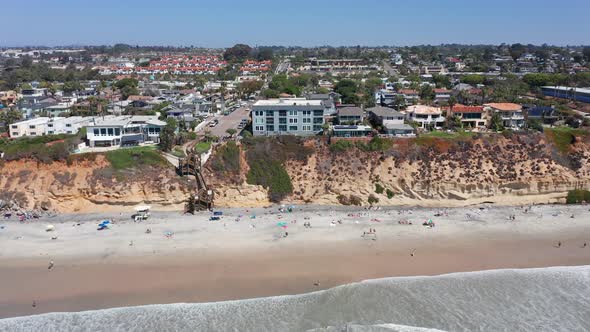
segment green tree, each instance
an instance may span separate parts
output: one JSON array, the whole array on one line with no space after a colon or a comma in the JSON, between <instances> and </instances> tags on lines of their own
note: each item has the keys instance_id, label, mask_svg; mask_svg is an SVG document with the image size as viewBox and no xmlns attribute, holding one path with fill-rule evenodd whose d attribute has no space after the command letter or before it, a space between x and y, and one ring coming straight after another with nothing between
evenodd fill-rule
<instances>
[{"instance_id":1,"label":"green tree","mask_svg":"<svg viewBox=\"0 0 590 332\"><path fill-rule=\"evenodd\" d=\"M232 135L236 134L237 130L233 128L230 128L226 130L226 133L230 135L230 136L234 136Z\"/></svg>"},{"instance_id":2,"label":"green tree","mask_svg":"<svg viewBox=\"0 0 590 332\"><path fill-rule=\"evenodd\" d=\"M461 78L461 82L467 84L474 85L483 84L485 79L485 77L481 75L473 74L468 74L470 75L466 75Z\"/></svg>"},{"instance_id":3,"label":"green tree","mask_svg":"<svg viewBox=\"0 0 590 332\"><path fill-rule=\"evenodd\" d=\"M230 61L243 61L249 57L253 49L249 46L244 44L237 44L232 47L227 49L226 49L223 56L225 60Z\"/></svg>"},{"instance_id":4,"label":"green tree","mask_svg":"<svg viewBox=\"0 0 590 332\"><path fill-rule=\"evenodd\" d=\"M498 113L494 113L491 118L490 121L489 129L493 130L494 131L499 132L504 130L503 122L500 114Z\"/></svg>"},{"instance_id":5,"label":"green tree","mask_svg":"<svg viewBox=\"0 0 590 332\"><path fill-rule=\"evenodd\" d=\"M159 136L160 138L160 143L159 143L161 151L167 152L171 151L174 145L175 138L176 134L175 134L177 126L177 121L172 118L171 119L167 119L167 123L161 131Z\"/></svg>"}]
</instances>

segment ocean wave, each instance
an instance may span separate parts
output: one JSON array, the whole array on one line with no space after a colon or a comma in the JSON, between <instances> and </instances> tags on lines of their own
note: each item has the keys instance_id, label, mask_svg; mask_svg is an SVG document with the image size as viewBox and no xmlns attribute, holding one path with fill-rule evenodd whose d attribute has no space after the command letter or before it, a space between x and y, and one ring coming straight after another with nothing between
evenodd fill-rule
<instances>
[{"instance_id":1,"label":"ocean wave","mask_svg":"<svg viewBox=\"0 0 590 332\"><path fill-rule=\"evenodd\" d=\"M370 280L307 294L213 303L154 305L69 313L54 313L0 320L1 331L228 331L441 331L590 331L590 266L515 270L499 270L453 274L431 277L411 277Z\"/></svg>"}]
</instances>

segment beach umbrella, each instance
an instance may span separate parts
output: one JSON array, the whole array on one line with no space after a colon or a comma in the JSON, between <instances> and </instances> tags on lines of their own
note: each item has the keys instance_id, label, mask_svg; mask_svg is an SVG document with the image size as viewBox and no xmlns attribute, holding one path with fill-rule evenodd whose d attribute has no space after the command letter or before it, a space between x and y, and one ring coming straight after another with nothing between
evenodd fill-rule
<instances>
[{"instance_id":1,"label":"beach umbrella","mask_svg":"<svg viewBox=\"0 0 590 332\"><path fill-rule=\"evenodd\" d=\"M54 231L55 228L54 225L47 225L46 227L46 231L48 232L50 231Z\"/></svg>"},{"instance_id":2,"label":"beach umbrella","mask_svg":"<svg viewBox=\"0 0 590 332\"><path fill-rule=\"evenodd\" d=\"M287 223L285 222L279 222L278 221L277 226L282 227L287 227Z\"/></svg>"}]
</instances>

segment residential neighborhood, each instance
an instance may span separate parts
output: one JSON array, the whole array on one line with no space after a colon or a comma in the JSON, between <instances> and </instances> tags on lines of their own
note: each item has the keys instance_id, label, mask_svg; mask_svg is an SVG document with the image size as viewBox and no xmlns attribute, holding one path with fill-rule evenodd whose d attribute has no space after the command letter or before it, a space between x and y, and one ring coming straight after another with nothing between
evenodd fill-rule
<instances>
[{"instance_id":1,"label":"residential neighborhood","mask_svg":"<svg viewBox=\"0 0 590 332\"><path fill-rule=\"evenodd\" d=\"M213 130L215 139L239 138L245 135L262 136L293 135L297 136L374 137L414 137L432 131L470 131L483 133L501 130L522 130L560 125L579 127L588 125L590 110L587 99L590 74L584 50L577 48L546 48L519 45L488 47L478 63L472 55L476 48L446 56L454 49L417 47L391 48L308 48L303 56L299 49L257 48L239 44L227 49L210 49L153 51L148 48L138 50L121 46L118 54L104 54L94 48L44 51L3 50L0 57L6 79L0 95L0 115L5 137L12 139L59 134L75 135L84 130L81 147L91 148L108 147L114 148L161 143L159 136L167 122L173 120L177 137L210 138ZM41 70L49 70L54 79L50 80L41 76L32 80L19 79L20 72L36 75ZM578 83L569 87L559 86L565 76ZM56 59L67 66L59 70L54 63ZM438 60L425 61L434 51ZM240 116L228 116L238 109Z\"/></svg>"}]
</instances>

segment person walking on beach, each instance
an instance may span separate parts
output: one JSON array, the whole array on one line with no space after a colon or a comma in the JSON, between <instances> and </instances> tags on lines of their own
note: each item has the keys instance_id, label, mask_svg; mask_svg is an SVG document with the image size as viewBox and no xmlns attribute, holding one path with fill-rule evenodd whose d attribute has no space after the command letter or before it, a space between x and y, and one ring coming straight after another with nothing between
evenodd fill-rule
<instances>
[{"instance_id":1,"label":"person walking on beach","mask_svg":"<svg viewBox=\"0 0 590 332\"><path fill-rule=\"evenodd\" d=\"M586 248L587 246L587 242L584 242L582 246L582 248Z\"/></svg>"},{"instance_id":2,"label":"person walking on beach","mask_svg":"<svg viewBox=\"0 0 590 332\"><path fill-rule=\"evenodd\" d=\"M559 248L561 247L561 241L558 241L556 247Z\"/></svg>"},{"instance_id":3,"label":"person walking on beach","mask_svg":"<svg viewBox=\"0 0 590 332\"><path fill-rule=\"evenodd\" d=\"M55 263L51 260L48 266L48 269L51 270L53 268L54 264Z\"/></svg>"}]
</instances>

